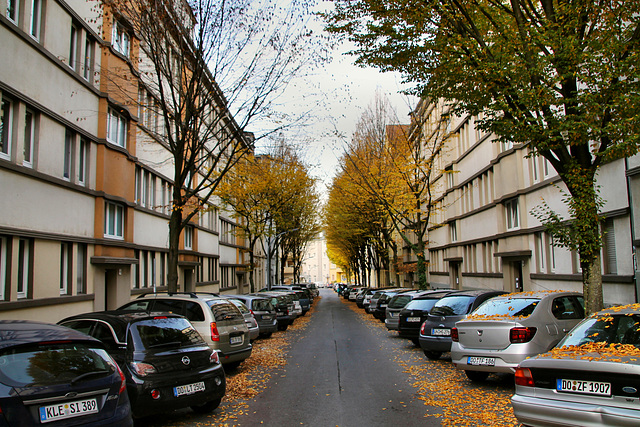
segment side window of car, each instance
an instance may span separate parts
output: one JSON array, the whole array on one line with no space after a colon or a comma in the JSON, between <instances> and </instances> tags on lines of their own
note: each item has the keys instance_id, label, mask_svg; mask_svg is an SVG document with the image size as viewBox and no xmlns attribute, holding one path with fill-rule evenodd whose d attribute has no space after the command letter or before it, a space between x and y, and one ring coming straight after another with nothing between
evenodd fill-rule
<instances>
[{"instance_id":1,"label":"side window of car","mask_svg":"<svg viewBox=\"0 0 640 427\"><path fill-rule=\"evenodd\" d=\"M135 310L148 311L150 310L150 306L152 301L148 300L143 300L139 301L137 300L125 305L120 309L127 310Z\"/></svg>"},{"instance_id":2,"label":"side window of car","mask_svg":"<svg viewBox=\"0 0 640 427\"><path fill-rule=\"evenodd\" d=\"M560 320L575 319L581 319L583 316L582 312L578 306L577 308L571 297L564 296L566 297L561 297L555 298L552 304L552 312L555 317Z\"/></svg>"},{"instance_id":3,"label":"side window of car","mask_svg":"<svg viewBox=\"0 0 640 427\"><path fill-rule=\"evenodd\" d=\"M185 317L191 321L205 321L205 316L201 304L194 302L187 302L185 309Z\"/></svg>"},{"instance_id":4,"label":"side window of car","mask_svg":"<svg viewBox=\"0 0 640 427\"><path fill-rule=\"evenodd\" d=\"M91 330L94 324L94 321L88 320L73 320L62 323L62 327L63 326L70 328L88 335L91 335Z\"/></svg>"},{"instance_id":5,"label":"side window of car","mask_svg":"<svg viewBox=\"0 0 640 427\"><path fill-rule=\"evenodd\" d=\"M185 305L184 301L178 300L174 300L156 299L155 303L153 307L153 311L164 312L169 312L177 314L184 315L184 305Z\"/></svg>"},{"instance_id":6,"label":"side window of car","mask_svg":"<svg viewBox=\"0 0 640 427\"><path fill-rule=\"evenodd\" d=\"M104 343L108 350L116 349L117 345L114 337L110 328L106 325L100 322L96 322L96 324L92 333L92 336L97 339Z\"/></svg>"}]
</instances>

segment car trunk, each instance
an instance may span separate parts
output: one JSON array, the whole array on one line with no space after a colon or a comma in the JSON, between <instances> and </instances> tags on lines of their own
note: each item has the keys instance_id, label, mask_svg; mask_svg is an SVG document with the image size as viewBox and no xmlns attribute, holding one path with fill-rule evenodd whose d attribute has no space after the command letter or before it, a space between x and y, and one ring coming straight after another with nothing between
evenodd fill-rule
<instances>
[{"instance_id":1,"label":"car trunk","mask_svg":"<svg viewBox=\"0 0 640 427\"><path fill-rule=\"evenodd\" d=\"M506 348L511 344L510 339L510 330L518 324L513 320L467 321L459 322L456 326L458 330L459 340L460 345L466 348L501 350Z\"/></svg>"}]
</instances>

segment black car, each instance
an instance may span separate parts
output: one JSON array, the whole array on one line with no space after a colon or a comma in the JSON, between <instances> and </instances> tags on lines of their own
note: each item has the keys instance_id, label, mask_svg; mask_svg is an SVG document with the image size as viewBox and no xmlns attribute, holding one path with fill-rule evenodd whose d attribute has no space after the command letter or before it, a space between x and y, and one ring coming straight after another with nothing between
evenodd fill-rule
<instances>
[{"instance_id":1,"label":"black car","mask_svg":"<svg viewBox=\"0 0 640 427\"><path fill-rule=\"evenodd\" d=\"M126 385L134 417L141 417L182 408L190 407L197 412L210 412L218 407L225 392L226 384L224 370L218 358L218 353L210 348L186 318L176 314L123 311L107 311L73 316L62 320L59 324L81 331L102 341L109 352L118 363L126 378Z\"/></svg>"},{"instance_id":2,"label":"black car","mask_svg":"<svg viewBox=\"0 0 640 427\"><path fill-rule=\"evenodd\" d=\"M455 291L445 290L434 290L424 294L411 300L399 313L398 328L399 336L410 339L416 346L419 346L419 337L421 325L426 319L430 311L439 299Z\"/></svg>"},{"instance_id":3,"label":"black car","mask_svg":"<svg viewBox=\"0 0 640 427\"><path fill-rule=\"evenodd\" d=\"M252 294L251 295L259 296L263 298L269 298L272 304L276 308L277 328L280 331L285 331L294 321L296 317L293 313L294 306L292 297L282 294L263 292Z\"/></svg>"},{"instance_id":4,"label":"black car","mask_svg":"<svg viewBox=\"0 0 640 427\"><path fill-rule=\"evenodd\" d=\"M271 287L271 291L281 291L294 292L298 297L301 307L303 316L310 310L311 304L311 300L310 296L309 291L298 286L286 285L277 285ZM263 289L260 291L267 291L267 289Z\"/></svg>"},{"instance_id":5,"label":"black car","mask_svg":"<svg viewBox=\"0 0 640 427\"><path fill-rule=\"evenodd\" d=\"M251 311L258 323L260 337L270 337L272 333L277 331L277 315L275 306L272 303L270 297L262 296L262 297L250 295L225 295L225 297L232 299L236 299L244 303Z\"/></svg>"},{"instance_id":6,"label":"black car","mask_svg":"<svg viewBox=\"0 0 640 427\"><path fill-rule=\"evenodd\" d=\"M61 326L29 321L19 321L1 320L0 325L0 425L38 426L44 423L53 427L61 425L133 426L130 403L126 390L125 376L101 342L82 333Z\"/></svg>"},{"instance_id":7,"label":"black car","mask_svg":"<svg viewBox=\"0 0 640 427\"><path fill-rule=\"evenodd\" d=\"M433 360L439 359L444 352L450 352L452 343L451 330L455 325L456 322L464 318L481 304L489 299L499 295L507 294L505 291L491 290L470 290L457 292L443 297L434 305L420 329L419 343L426 357Z\"/></svg>"},{"instance_id":8,"label":"black car","mask_svg":"<svg viewBox=\"0 0 640 427\"><path fill-rule=\"evenodd\" d=\"M405 289L399 288L401 289L396 289L384 290L378 298L374 306L370 304L369 312L377 319L384 322L386 318L386 309L391 299L396 295L400 293L413 291L412 289L404 288Z\"/></svg>"}]
</instances>

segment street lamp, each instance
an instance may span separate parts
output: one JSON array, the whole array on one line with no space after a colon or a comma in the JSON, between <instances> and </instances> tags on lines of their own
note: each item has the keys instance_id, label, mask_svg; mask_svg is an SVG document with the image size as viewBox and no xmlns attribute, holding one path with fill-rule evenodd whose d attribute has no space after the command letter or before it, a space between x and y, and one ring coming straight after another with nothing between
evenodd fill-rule
<instances>
[{"instance_id":1,"label":"street lamp","mask_svg":"<svg viewBox=\"0 0 640 427\"><path fill-rule=\"evenodd\" d=\"M272 256L273 248L272 250L272 245L278 241L279 237L287 233L299 230L299 227L294 229L287 230L278 234L273 238L270 236L267 237L267 270L268 274L267 281L267 289L271 291L272 283L272 273L271 275L272 264L271 260Z\"/></svg>"}]
</instances>

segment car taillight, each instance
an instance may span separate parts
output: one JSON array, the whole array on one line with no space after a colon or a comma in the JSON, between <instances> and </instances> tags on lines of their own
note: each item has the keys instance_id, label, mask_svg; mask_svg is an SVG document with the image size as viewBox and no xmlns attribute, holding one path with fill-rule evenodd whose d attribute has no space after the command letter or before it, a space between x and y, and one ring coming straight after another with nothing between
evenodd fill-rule
<instances>
[{"instance_id":1,"label":"car taillight","mask_svg":"<svg viewBox=\"0 0 640 427\"><path fill-rule=\"evenodd\" d=\"M123 372L122 371L118 365L116 363L116 367L120 376L121 380L121 386L120 384L119 394L121 394L125 391L126 387L126 379Z\"/></svg>"},{"instance_id":2,"label":"car taillight","mask_svg":"<svg viewBox=\"0 0 640 427\"><path fill-rule=\"evenodd\" d=\"M421 326L420 332L422 335L426 335L425 331L426 329L426 322L423 322Z\"/></svg>"},{"instance_id":3,"label":"car taillight","mask_svg":"<svg viewBox=\"0 0 640 427\"><path fill-rule=\"evenodd\" d=\"M528 342L532 340L535 334L537 329L534 327L515 327L510 330L510 343L524 343Z\"/></svg>"},{"instance_id":4,"label":"car taillight","mask_svg":"<svg viewBox=\"0 0 640 427\"><path fill-rule=\"evenodd\" d=\"M154 366L150 364L142 362L131 362L130 365L132 369L136 374L137 375L143 377L149 374L157 373L156 372L156 370Z\"/></svg>"},{"instance_id":5,"label":"car taillight","mask_svg":"<svg viewBox=\"0 0 640 427\"><path fill-rule=\"evenodd\" d=\"M211 355L210 356L210 363L215 364L220 364L220 361L219 356L217 351L212 351Z\"/></svg>"},{"instance_id":6,"label":"car taillight","mask_svg":"<svg viewBox=\"0 0 640 427\"><path fill-rule=\"evenodd\" d=\"M453 342L459 342L459 338L458 329L455 327L451 329L451 338Z\"/></svg>"},{"instance_id":7,"label":"car taillight","mask_svg":"<svg viewBox=\"0 0 640 427\"><path fill-rule=\"evenodd\" d=\"M520 386L533 387L535 386L534 383L531 371L527 368L523 368L517 367L515 373L515 384Z\"/></svg>"},{"instance_id":8,"label":"car taillight","mask_svg":"<svg viewBox=\"0 0 640 427\"><path fill-rule=\"evenodd\" d=\"M217 324L214 322L213 321L210 325L211 329L211 337L212 341L220 341L220 337L219 332L217 328Z\"/></svg>"}]
</instances>

